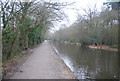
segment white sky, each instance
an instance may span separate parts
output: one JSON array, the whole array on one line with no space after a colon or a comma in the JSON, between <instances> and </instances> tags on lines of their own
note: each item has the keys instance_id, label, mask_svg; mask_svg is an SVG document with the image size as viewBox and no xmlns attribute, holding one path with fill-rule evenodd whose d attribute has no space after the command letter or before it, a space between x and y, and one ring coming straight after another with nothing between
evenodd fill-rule
<instances>
[{"instance_id":1,"label":"white sky","mask_svg":"<svg viewBox=\"0 0 120 81\"><path fill-rule=\"evenodd\" d=\"M88 9L88 7L89 7L93 8L96 3L97 10L100 11L101 10L101 6L104 4L102 3L107 1L105 0L58 0L61 2L71 2L69 3L76 2L72 5L68 6L67 7L63 9L65 13L68 17L68 20L67 21L65 20L61 22L59 22L55 24L55 29L54 27L53 31L50 32L54 32L55 30L59 30L59 29L64 27L61 25L65 24L66 27L67 25L67 27L71 25L73 23L74 23L77 18L76 18L78 13L83 14L83 10L81 9Z\"/></svg>"}]
</instances>

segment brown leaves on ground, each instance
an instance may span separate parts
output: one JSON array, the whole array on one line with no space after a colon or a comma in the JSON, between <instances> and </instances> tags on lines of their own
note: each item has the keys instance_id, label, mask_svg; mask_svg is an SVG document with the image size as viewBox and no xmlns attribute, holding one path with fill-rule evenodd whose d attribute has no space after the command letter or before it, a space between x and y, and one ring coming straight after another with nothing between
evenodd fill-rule
<instances>
[{"instance_id":1,"label":"brown leaves on ground","mask_svg":"<svg viewBox=\"0 0 120 81\"><path fill-rule=\"evenodd\" d=\"M3 74L3 79L9 79L13 74L14 76L14 74L18 69L21 64L25 61L25 58L24 58L27 52L26 51L22 51L21 53L15 56L9 60L6 61L2 63L2 68L3 66L2 70Z\"/></svg>"}]
</instances>

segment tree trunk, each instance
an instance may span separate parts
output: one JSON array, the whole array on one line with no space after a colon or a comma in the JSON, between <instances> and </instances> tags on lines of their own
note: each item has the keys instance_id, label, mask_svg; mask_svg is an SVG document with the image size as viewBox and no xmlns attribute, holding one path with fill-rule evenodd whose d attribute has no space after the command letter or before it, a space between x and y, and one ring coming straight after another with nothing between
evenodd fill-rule
<instances>
[{"instance_id":1,"label":"tree trunk","mask_svg":"<svg viewBox=\"0 0 120 81\"><path fill-rule=\"evenodd\" d=\"M12 42L9 47L9 50L7 55L7 59L9 59L11 56L14 45L18 36L18 33L17 33L14 38Z\"/></svg>"},{"instance_id":2,"label":"tree trunk","mask_svg":"<svg viewBox=\"0 0 120 81\"><path fill-rule=\"evenodd\" d=\"M23 40L24 36L24 32L21 30L20 34L19 43L21 50L25 49L24 48L24 38Z\"/></svg>"},{"instance_id":3,"label":"tree trunk","mask_svg":"<svg viewBox=\"0 0 120 81\"><path fill-rule=\"evenodd\" d=\"M24 40L24 49L27 50L28 48L28 32L26 32L24 36L25 37Z\"/></svg>"}]
</instances>

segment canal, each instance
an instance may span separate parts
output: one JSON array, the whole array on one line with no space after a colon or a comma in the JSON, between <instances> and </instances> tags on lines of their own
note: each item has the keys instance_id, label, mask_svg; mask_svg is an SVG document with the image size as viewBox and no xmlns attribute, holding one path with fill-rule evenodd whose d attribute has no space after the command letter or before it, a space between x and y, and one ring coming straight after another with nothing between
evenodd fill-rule
<instances>
[{"instance_id":1,"label":"canal","mask_svg":"<svg viewBox=\"0 0 120 81\"><path fill-rule=\"evenodd\" d=\"M97 49L93 49L85 47L78 46L74 45L68 44L57 42L52 42L54 48L58 53L61 58L71 70L72 71L73 71L75 75L76 75L78 79L117 79L118 77L118 53L114 51L103 50Z\"/></svg>"}]
</instances>

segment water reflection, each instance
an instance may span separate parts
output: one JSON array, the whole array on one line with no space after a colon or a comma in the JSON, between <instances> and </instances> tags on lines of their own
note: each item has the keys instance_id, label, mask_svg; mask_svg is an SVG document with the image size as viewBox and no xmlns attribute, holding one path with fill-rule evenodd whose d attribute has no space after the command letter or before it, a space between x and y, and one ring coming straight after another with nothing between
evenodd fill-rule
<instances>
[{"instance_id":1,"label":"water reflection","mask_svg":"<svg viewBox=\"0 0 120 81\"><path fill-rule=\"evenodd\" d=\"M55 42L53 42L54 47L59 53L61 57L69 68L74 72L79 79L87 79L85 78L92 79L115 79L117 78L118 66L118 61L117 52L102 50L91 49L89 48L83 47L67 44Z\"/></svg>"}]
</instances>

